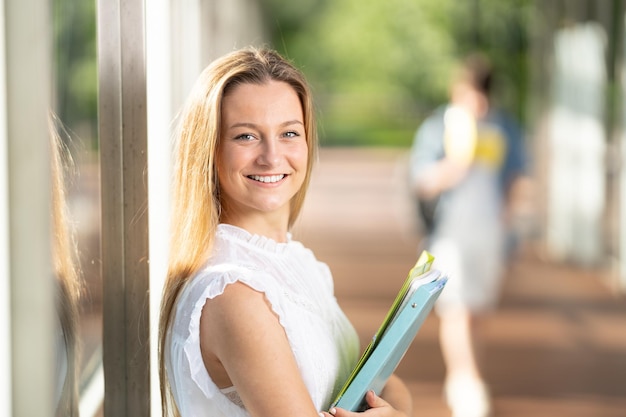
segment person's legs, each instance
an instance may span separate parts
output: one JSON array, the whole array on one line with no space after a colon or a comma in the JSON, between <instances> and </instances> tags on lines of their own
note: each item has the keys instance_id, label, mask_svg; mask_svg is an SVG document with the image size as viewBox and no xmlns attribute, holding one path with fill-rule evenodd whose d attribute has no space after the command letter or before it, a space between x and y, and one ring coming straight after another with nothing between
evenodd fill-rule
<instances>
[{"instance_id":1,"label":"person's legs","mask_svg":"<svg viewBox=\"0 0 626 417\"><path fill-rule=\"evenodd\" d=\"M475 317L466 309L459 308L440 314L440 341L443 354L447 369L448 376L460 374L476 378L482 378L479 361L480 325L479 318Z\"/></svg>"},{"instance_id":2,"label":"person's legs","mask_svg":"<svg viewBox=\"0 0 626 417\"><path fill-rule=\"evenodd\" d=\"M482 314L477 314L473 311L489 312L496 297L498 263L487 261L493 257L475 253L476 248L466 240L461 241L448 238L433 239L432 252L435 257L435 267L448 273L450 278L437 302L436 311L440 319L440 345L446 368L445 397L452 411L453 417L485 417L490 415L491 409L489 393L485 384L480 361L482 340L481 335ZM481 250L488 246L483 244Z\"/></svg>"},{"instance_id":3,"label":"person's legs","mask_svg":"<svg viewBox=\"0 0 626 417\"><path fill-rule=\"evenodd\" d=\"M440 342L443 356L446 367L445 395L454 417L487 417L491 411L489 395L483 380L480 363L480 319L472 315L468 310L460 308L440 313Z\"/></svg>"}]
</instances>

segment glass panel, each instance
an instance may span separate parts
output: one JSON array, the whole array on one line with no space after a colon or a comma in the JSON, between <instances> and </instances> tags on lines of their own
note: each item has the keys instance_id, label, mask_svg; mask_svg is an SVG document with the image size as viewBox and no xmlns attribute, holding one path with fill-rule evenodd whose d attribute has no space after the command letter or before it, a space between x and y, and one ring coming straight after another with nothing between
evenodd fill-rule
<instances>
[{"instance_id":1,"label":"glass panel","mask_svg":"<svg viewBox=\"0 0 626 417\"><path fill-rule=\"evenodd\" d=\"M100 268L100 202L97 126L97 97L95 1L79 2L68 0L53 0L53 19L54 41L53 49L54 65L53 111L56 116L52 128L58 135L60 146L56 148L59 153L61 163L59 172L65 191L65 199L59 202L67 209L66 223L57 225L57 230L67 229L74 242L65 248L70 252L76 248L76 280L72 279L71 272L63 275L60 309L65 337L67 368L61 370L65 378L60 380L56 398L67 408L72 401L82 417L101 415L101 404L103 396L103 384L101 351L102 341L102 288ZM78 399L72 399L70 393L73 389L79 393ZM76 310L71 310L72 301L76 302ZM75 344L70 336L75 331ZM66 412L62 415L72 415Z\"/></svg>"}]
</instances>

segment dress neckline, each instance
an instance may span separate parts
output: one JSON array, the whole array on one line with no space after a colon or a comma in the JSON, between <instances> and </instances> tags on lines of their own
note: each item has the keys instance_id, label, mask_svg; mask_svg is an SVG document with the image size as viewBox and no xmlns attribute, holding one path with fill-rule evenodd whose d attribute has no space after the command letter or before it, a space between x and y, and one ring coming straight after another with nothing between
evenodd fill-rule
<instances>
[{"instance_id":1,"label":"dress neckline","mask_svg":"<svg viewBox=\"0 0 626 417\"><path fill-rule=\"evenodd\" d=\"M283 251L293 243L292 235L289 231L286 236L286 242L278 242L275 240L265 236L252 233L240 227L224 223L219 223L217 230L217 234L228 238L237 240L249 245L265 250L278 253Z\"/></svg>"}]
</instances>

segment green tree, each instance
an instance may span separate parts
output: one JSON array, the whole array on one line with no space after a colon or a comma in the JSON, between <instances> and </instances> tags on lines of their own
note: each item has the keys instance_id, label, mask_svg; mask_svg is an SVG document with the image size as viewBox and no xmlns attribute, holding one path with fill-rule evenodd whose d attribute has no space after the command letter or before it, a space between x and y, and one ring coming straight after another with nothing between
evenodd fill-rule
<instances>
[{"instance_id":1,"label":"green tree","mask_svg":"<svg viewBox=\"0 0 626 417\"><path fill-rule=\"evenodd\" d=\"M55 86L53 106L63 124L78 135L85 145L93 148L97 148L97 84L96 37L96 0L87 1L53 0L53 21L54 39L53 43L54 59L54 72Z\"/></svg>"},{"instance_id":2,"label":"green tree","mask_svg":"<svg viewBox=\"0 0 626 417\"><path fill-rule=\"evenodd\" d=\"M372 2L353 0L303 0L297 1L265 0L267 22L271 30L273 44L302 68L315 88L321 111L322 144L376 144L408 146L416 127L432 108L446 100L448 80L456 60L468 51L479 48L489 53L508 76L503 85L523 85L525 46L524 0L505 2L494 0L478 0L461 2L453 0L391 0ZM509 88L509 103L517 103L516 89Z\"/></svg>"}]
</instances>

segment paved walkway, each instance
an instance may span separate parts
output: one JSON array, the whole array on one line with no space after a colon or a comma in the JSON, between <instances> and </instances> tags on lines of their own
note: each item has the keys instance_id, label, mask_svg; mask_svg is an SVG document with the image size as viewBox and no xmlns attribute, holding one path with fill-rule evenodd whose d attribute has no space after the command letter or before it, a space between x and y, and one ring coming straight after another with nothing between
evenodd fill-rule
<instances>
[{"instance_id":1,"label":"paved walkway","mask_svg":"<svg viewBox=\"0 0 626 417\"><path fill-rule=\"evenodd\" d=\"M495 403L495 417L538 416L600 417L626 417L626 298L614 295L603 281L601 274L541 261L531 249L524 252L511 267L504 290L501 308L487 323L487 374ZM312 248L320 259L328 263L334 273L337 297L357 329L364 347L377 329L407 273L416 260L418 237L411 222L411 208L405 194L403 154L396 150L323 149L302 216L295 231L296 237ZM439 349L437 317L431 313L397 371L407 382L414 396L415 416L448 417L449 413L442 399L444 367Z\"/></svg>"}]
</instances>

